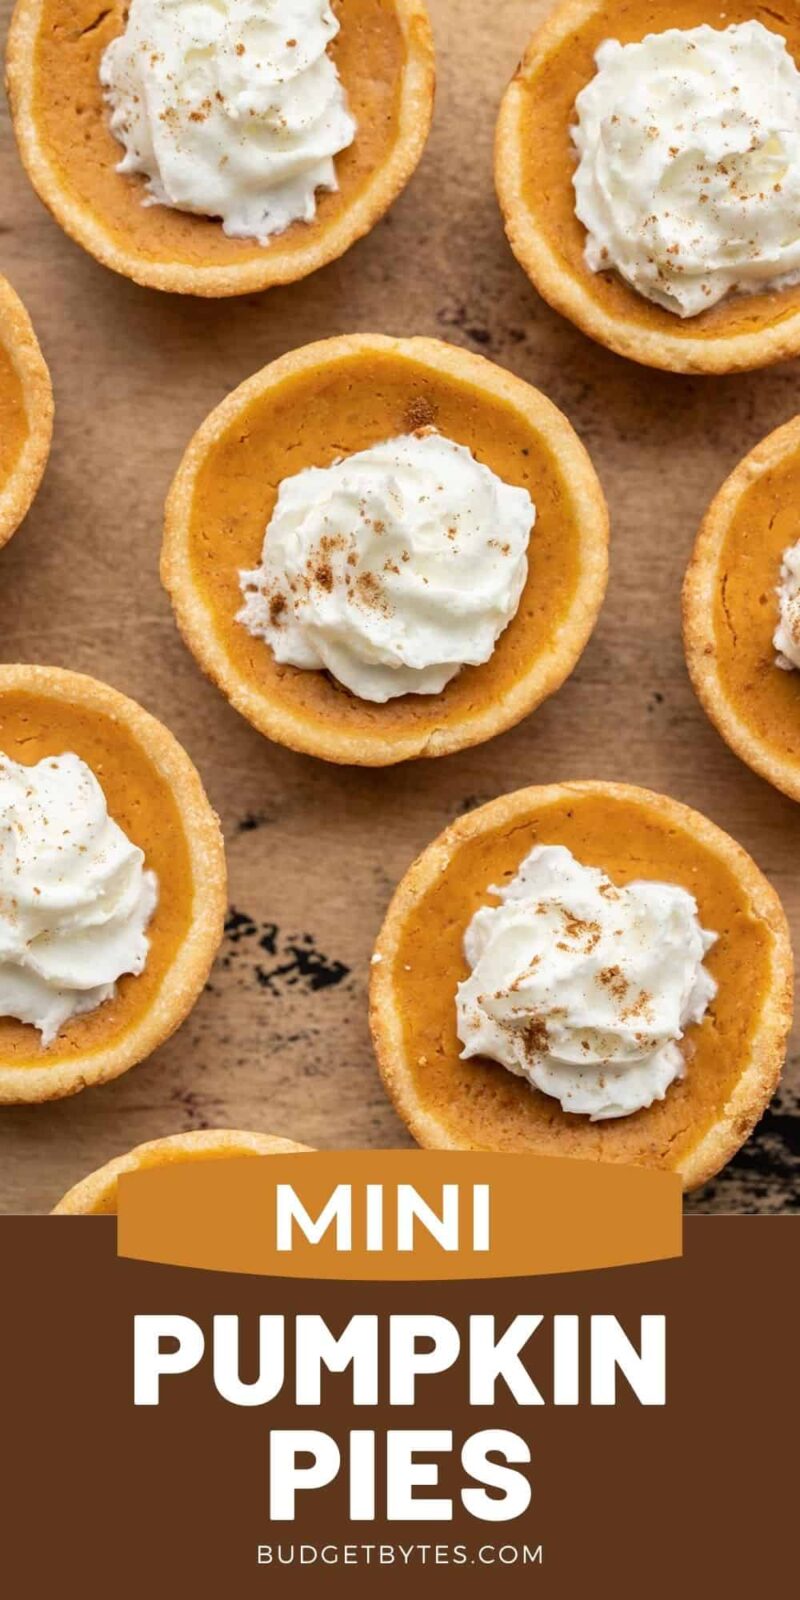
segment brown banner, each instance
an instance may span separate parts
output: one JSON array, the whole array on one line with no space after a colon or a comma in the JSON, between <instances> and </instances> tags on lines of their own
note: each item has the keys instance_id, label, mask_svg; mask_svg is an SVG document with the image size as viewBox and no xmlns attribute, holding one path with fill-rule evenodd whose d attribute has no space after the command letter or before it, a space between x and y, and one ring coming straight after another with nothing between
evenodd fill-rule
<instances>
[{"instance_id":1,"label":"brown banner","mask_svg":"<svg viewBox=\"0 0 800 1600\"><path fill-rule=\"evenodd\" d=\"M792 1297L800 1223L797 1218L687 1216L682 1259L564 1277L440 1284L341 1284L224 1276L117 1258L114 1218L0 1218L0 1259L7 1312L0 1320L5 1463L0 1589L12 1600L64 1594L76 1573L84 1600L154 1597L319 1600L488 1600L570 1600L603 1587L620 1600L755 1596L790 1589L796 1564L796 1461L792 1426L797 1338ZM352 1369L326 1375L323 1407L298 1406L293 1389L297 1317L322 1317L337 1336L352 1315L379 1316L386 1359L388 1319L397 1315L446 1315L467 1349L474 1316L492 1316L502 1330L521 1312L544 1316L524 1360L547 1403L523 1408L501 1382L492 1408L471 1407L465 1358L421 1381L416 1407L392 1407L385 1377L377 1408L355 1404ZM439 1483L418 1492L452 1497L452 1521L387 1520L383 1460L373 1522L349 1521L348 1449L351 1430L374 1429L385 1453L388 1428L452 1429L453 1451L426 1457L439 1467ZM591 1405L591 1317L615 1315L636 1342L643 1312L666 1317L667 1404L641 1406L623 1380L617 1405ZM521 1517L505 1523L480 1523L461 1500L461 1449L476 1428L511 1429L530 1444L531 1504ZM259 1372L259 1317L266 1312L286 1316L287 1378L280 1394L266 1406L233 1406L218 1393L213 1376L214 1319L222 1312L239 1316L243 1374ZM330 1485L299 1497L297 1523L270 1523L270 1434L298 1428L322 1428L342 1450L342 1470ZM192 1318L206 1337L206 1355L193 1370L165 1380L159 1406L134 1406L134 1317L169 1312ZM580 1320L580 1404L554 1404L554 1317ZM545 1560L528 1565L524 1552L542 1545ZM260 1565L263 1546L271 1547L271 1566Z\"/></svg>"},{"instance_id":2,"label":"brown banner","mask_svg":"<svg viewBox=\"0 0 800 1600\"><path fill-rule=\"evenodd\" d=\"M536 1156L422 1151L337 1151L168 1165L124 1175L119 1184L118 1253L127 1258L232 1272L303 1278L367 1280L434 1280L525 1276L576 1271L666 1259L682 1254L681 1185L675 1175L636 1168Z\"/></svg>"}]
</instances>

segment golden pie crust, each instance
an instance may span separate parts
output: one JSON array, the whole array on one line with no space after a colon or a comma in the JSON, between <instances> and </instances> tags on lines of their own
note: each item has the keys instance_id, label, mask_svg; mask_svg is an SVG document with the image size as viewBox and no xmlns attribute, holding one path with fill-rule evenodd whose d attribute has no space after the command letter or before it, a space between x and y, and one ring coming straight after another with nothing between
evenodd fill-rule
<instances>
[{"instance_id":1,"label":"golden pie crust","mask_svg":"<svg viewBox=\"0 0 800 1600\"><path fill-rule=\"evenodd\" d=\"M499 799L459 819L417 858L397 889L376 946L371 985L371 1025L382 1078L396 1108L420 1144L436 1148L528 1152L648 1166L678 1172L688 1190L716 1174L748 1137L778 1084L792 1013L792 956L787 923L778 897L743 849L708 820L671 799L636 787L598 782L577 782L523 790ZM705 961L720 988L703 1022L686 1032L687 1075L669 1089L665 1100L625 1118L598 1122L563 1112L559 1104L494 1062L462 1061L456 1030L455 986L468 975L462 936L477 908L492 901L488 886L513 877L527 852L538 843L563 844L583 863L601 868L619 885L641 877L678 884L696 896L701 924L721 936Z\"/></svg>"},{"instance_id":2,"label":"golden pie crust","mask_svg":"<svg viewBox=\"0 0 800 1600\"><path fill-rule=\"evenodd\" d=\"M53 1209L52 1215L116 1215L118 1178L124 1174L161 1165L255 1155L279 1155L306 1152L311 1148L274 1135L231 1130L201 1130L173 1135L145 1143L104 1165L71 1188Z\"/></svg>"},{"instance_id":3,"label":"golden pie crust","mask_svg":"<svg viewBox=\"0 0 800 1600\"><path fill-rule=\"evenodd\" d=\"M735 469L712 502L700 530L683 585L684 638L687 662L694 687L711 721L735 753L754 770L793 799L800 800L800 674L777 667L773 636L779 620L778 588L783 554L799 537L797 510L800 493L800 416L769 435Z\"/></svg>"},{"instance_id":4,"label":"golden pie crust","mask_svg":"<svg viewBox=\"0 0 800 1600\"><path fill-rule=\"evenodd\" d=\"M6 63L7 87L20 154L35 190L65 231L100 262L140 284L162 290L208 296L243 294L298 280L341 255L379 220L411 177L424 148L432 114L435 74L432 33L424 0L333 0L342 27L331 48L359 127L353 144L335 159L339 192L318 194L314 222L298 222L263 247L255 241L227 238L218 221L161 206L144 206L145 180L115 171L124 151L111 133L99 79L100 60L109 42L125 28L125 0L100 7L96 0L17 0L9 35Z\"/></svg>"},{"instance_id":5,"label":"golden pie crust","mask_svg":"<svg viewBox=\"0 0 800 1600\"><path fill-rule=\"evenodd\" d=\"M110 814L144 852L147 865L159 875L159 901L148 929L150 951L144 972L119 979L116 996L91 1012L68 1020L52 1044L43 1050L37 1029L7 1017L0 1018L0 1103L38 1102L63 1097L120 1075L153 1052L184 1020L202 991L222 935L226 901L225 859L220 829L193 764L172 735L147 712L115 690L91 678L64 670L37 666L0 666L0 749L13 760L31 765L48 755L74 752L91 767L105 791Z\"/></svg>"},{"instance_id":6,"label":"golden pie crust","mask_svg":"<svg viewBox=\"0 0 800 1600\"><path fill-rule=\"evenodd\" d=\"M503 100L496 133L495 172L497 190L511 248L542 297L589 336L622 355L646 365L681 372L721 373L752 369L791 357L800 352L800 287L729 297L697 317L683 319L643 298L614 272L595 274L584 263L585 230L575 215L572 180L575 164L571 135L576 96L595 73L594 52L609 36L627 44L670 27L686 30L707 23L717 28L755 19L784 36L795 60L800 61L800 9L795 6L776 9L748 0L730 0L723 10L705 0L562 0L531 40Z\"/></svg>"},{"instance_id":7,"label":"golden pie crust","mask_svg":"<svg viewBox=\"0 0 800 1600\"><path fill-rule=\"evenodd\" d=\"M442 755L483 741L515 724L558 688L575 665L593 628L605 592L608 562L608 518L603 494L588 455L565 417L540 392L479 356L428 338L399 339L363 334L330 339L285 355L237 389L208 417L188 447L168 497L161 571L185 639L201 666L245 717L270 739L331 761L378 767L406 759ZM465 446L507 482L529 488L538 510L529 552L529 577L518 612L502 635L489 662L465 669L438 695L406 695L381 706L357 699L323 673L277 665L269 647L234 619L242 604L238 572L257 566L281 479L311 465L326 466L338 458L429 423Z\"/></svg>"},{"instance_id":8,"label":"golden pie crust","mask_svg":"<svg viewBox=\"0 0 800 1600\"><path fill-rule=\"evenodd\" d=\"M0 275L0 549L8 541L26 515L39 486L49 454L53 419L53 399L50 375L25 308L7 280Z\"/></svg>"}]
</instances>

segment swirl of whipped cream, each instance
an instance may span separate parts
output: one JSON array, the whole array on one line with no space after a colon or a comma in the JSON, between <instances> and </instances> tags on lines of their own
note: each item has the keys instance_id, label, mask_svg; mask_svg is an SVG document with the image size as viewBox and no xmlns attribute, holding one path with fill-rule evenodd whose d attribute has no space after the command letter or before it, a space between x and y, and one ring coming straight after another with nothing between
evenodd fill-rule
<instances>
[{"instance_id":1,"label":"swirl of whipped cream","mask_svg":"<svg viewBox=\"0 0 800 1600\"><path fill-rule=\"evenodd\" d=\"M526 489L510 486L474 458L469 449L429 429L367 448L324 468L309 468L283 480L265 538L260 567L239 575L246 602L237 617L251 633L266 640L277 661L306 669L324 669L360 698L379 703L401 695L439 693L464 665L484 663L517 610L527 576L527 547L537 511Z\"/></svg>"},{"instance_id":2,"label":"swirl of whipped cream","mask_svg":"<svg viewBox=\"0 0 800 1600\"><path fill-rule=\"evenodd\" d=\"M786 670L800 670L800 541L789 547L783 553L780 584L777 589L779 604L779 621L773 637L773 644L777 653L776 664Z\"/></svg>"},{"instance_id":3,"label":"swirl of whipped cream","mask_svg":"<svg viewBox=\"0 0 800 1600\"><path fill-rule=\"evenodd\" d=\"M356 128L338 72L326 49L340 28L327 0L132 0L125 30L109 44L101 60L100 78L110 110L110 129L126 150L117 170L146 176L151 202L220 219L226 235L256 239L263 244L297 220L314 220L317 189L337 190L334 157L353 142Z\"/></svg>"},{"instance_id":4,"label":"swirl of whipped cream","mask_svg":"<svg viewBox=\"0 0 800 1600\"><path fill-rule=\"evenodd\" d=\"M146 963L150 945L145 932L158 900L156 874L143 868L144 856L109 816L104 794L92 771L77 755L68 753L25 767L0 754L0 1014L37 1027L43 1047L49 1045L69 1018L93 1010L114 995L116 982L124 974L140 974Z\"/></svg>"},{"instance_id":5,"label":"swirl of whipped cream","mask_svg":"<svg viewBox=\"0 0 800 1600\"><path fill-rule=\"evenodd\" d=\"M670 1085L686 1073L679 1042L687 1025L701 1021L716 992L716 983L701 963L718 936L701 929L695 899L681 887L642 880L617 888L601 870L581 865L563 846L538 846L531 851L508 886L490 890L502 903L478 909L465 934L465 953L472 972L457 990L457 1027L463 1058L490 1057L561 1103L562 1109L598 1120L626 1116L664 1097Z\"/></svg>"},{"instance_id":6,"label":"swirl of whipped cream","mask_svg":"<svg viewBox=\"0 0 800 1600\"><path fill-rule=\"evenodd\" d=\"M800 283L800 75L783 38L754 20L720 30L704 25L688 30L670 29L629 45L606 40L596 52L597 74L577 96L573 138L580 161L573 177L577 215L588 232L584 258L592 272L615 268L640 294L684 318L710 308L731 291L750 292Z\"/></svg>"}]
</instances>

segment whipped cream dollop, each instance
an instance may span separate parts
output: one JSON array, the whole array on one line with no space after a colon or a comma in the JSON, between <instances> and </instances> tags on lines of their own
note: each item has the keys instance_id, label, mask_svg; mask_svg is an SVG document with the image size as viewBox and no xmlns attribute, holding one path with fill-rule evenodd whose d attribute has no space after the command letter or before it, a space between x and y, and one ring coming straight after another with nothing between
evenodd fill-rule
<instances>
[{"instance_id":1,"label":"whipped cream dollop","mask_svg":"<svg viewBox=\"0 0 800 1600\"><path fill-rule=\"evenodd\" d=\"M266 640L278 662L306 669L324 669L360 698L379 703L401 695L439 693L464 665L488 661L499 637L517 611L527 575L527 547L537 511L527 490L509 485L475 459L470 450L429 428L345 456L327 468L308 468L282 481L258 569L239 574L245 602L237 617L251 633Z\"/></svg>"},{"instance_id":2,"label":"whipped cream dollop","mask_svg":"<svg viewBox=\"0 0 800 1600\"><path fill-rule=\"evenodd\" d=\"M777 589L779 608L779 621L773 637L773 644L777 653L776 664L786 670L800 669L800 541L789 547L783 553L780 582Z\"/></svg>"},{"instance_id":3,"label":"whipped cream dollop","mask_svg":"<svg viewBox=\"0 0 800 1600\"><path fill-rule=\"evenodd\" d=\"M684 318L707 310L732 290L748 292L800 283L800 74L782 36L753 21L718 29L705 25L688 30L670 29L627 45L607 39L596 52L597 74L577 96L573 136L580 162L573 177L577 216L588 232L584 258L592 272L614 268L642 295Z\"/></svg>"},{"instance_id":4,"label":"whipped cream dollop","mask_svg":"<svg viewBox=\"0 0 800 1600\"><path fill-rule=\"evenodd\" d=\"M144 867L144 855L109 816L103 790L89 767L76 754L66 753L25 767L0 754L0 1016L15 1018L40 1030L42 1046L49 1045L69 1018L96 1008L114 995L116 982L124 974L141 974L150 948L145 931L158 899L156 875Z\"/></svg>"},{"instance_id":5,"label":"whipped cream dollop","mask_svg":"<svg viewBox=\"0 0 800 1600\"><path fill-rule=\"evenodd\" d=\"M126 150L117 170L145 175L152 202L220 219L227 235L267 241L297 220L310 221L315 217L317 189L337 190L334 157L352 143L357 128L328 46L340 27L327 0L131 0L125 31L108 44L101 61L100 78L110 110L110 129Z\"/></svg>"},{"instance_id":6,"label":"whipped cream dollop","mask_svg":"<svg viewBox=\"0 0 800 1600\"><path fill-rule=\"evenodd\" d=\"M686 1073L679 1042L687 1025L700 1022L716 992L716 983L702 963L717 936L700 927L696 902L682 887L640 880L617 888L601 870L581 865L564 846L534 847L506 887L490 889L501 904L479 908L466 931L464 948L472 974L457 990L457 1028L464 1058L489 1057L559 1101L564 1111L584 1114L595 1120L622 1117L663 1099L670 1085Z\"/></svg>"}]
</instances>

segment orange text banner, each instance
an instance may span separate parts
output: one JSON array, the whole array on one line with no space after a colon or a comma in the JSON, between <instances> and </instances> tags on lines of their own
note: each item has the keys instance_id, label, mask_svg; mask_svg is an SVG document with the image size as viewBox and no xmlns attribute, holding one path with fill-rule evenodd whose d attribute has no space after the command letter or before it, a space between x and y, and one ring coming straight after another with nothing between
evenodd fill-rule
<instances>
[{"instance_id":1,"label":"orange text banner","mask_svg":"<svg viewBox=\"0 0 800 1600\"><path fill-rule=\"evenodd\" d=\"M682 1225L681 1184L675 1175L646 1169L525 1155L415 1151L335 1151L177 1163L124 1175L119 1183L118 1254L130 1258L212 1270L285 1277L363 1280L434 1280L525 1276L587 1270L670 1258L681 1255Z\"/></svg>"}]
</instances>

